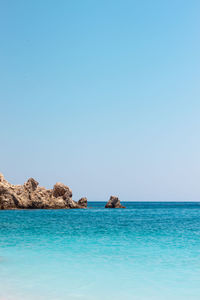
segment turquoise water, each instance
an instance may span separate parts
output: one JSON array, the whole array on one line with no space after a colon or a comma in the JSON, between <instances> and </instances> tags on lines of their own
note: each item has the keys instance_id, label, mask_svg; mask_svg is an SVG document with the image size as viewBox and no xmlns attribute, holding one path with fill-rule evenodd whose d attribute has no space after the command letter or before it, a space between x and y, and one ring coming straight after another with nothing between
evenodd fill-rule
<instances>
[{"instance_id":1,"label":"turquoise water","mask_svg":"<svg viewBox=\"0 0 200 300\"><path fill-rule=\"evenodd\" d=\"M200 203L124 203L128 209L104 209L105 203L89 202L89 209L83 210L40 210L0 211L0 300L109 300L113 299L118 300L193 300L200 299Z\"/></svg>"}]
</instances>

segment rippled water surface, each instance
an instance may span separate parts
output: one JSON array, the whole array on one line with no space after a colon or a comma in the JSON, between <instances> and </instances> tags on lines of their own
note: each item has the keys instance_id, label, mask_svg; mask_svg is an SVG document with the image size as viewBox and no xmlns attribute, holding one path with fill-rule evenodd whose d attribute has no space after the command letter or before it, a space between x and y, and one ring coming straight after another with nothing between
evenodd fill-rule
<instances>
[{"instance_id":1,"label":"rippled water surface","mask_svg":"<svg viewBox=\"0 0 200 300\"><path fill-rule=\"evenodd\" d=\"M200 203L124 203L128 209L104 209L105 203L90 202L86 210L38 210L0 211L0 300L93 300L126 300L200 300Z\"/></svg>"}]
</instances>

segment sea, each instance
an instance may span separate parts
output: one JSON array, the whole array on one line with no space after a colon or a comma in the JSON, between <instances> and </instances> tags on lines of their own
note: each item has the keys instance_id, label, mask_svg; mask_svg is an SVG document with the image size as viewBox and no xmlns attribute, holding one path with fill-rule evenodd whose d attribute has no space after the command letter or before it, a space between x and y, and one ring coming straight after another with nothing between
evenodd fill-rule
<instances>
[{"instance_id":1,"label":"sea","mask_svg":"<svg viewBox=\"0 0 200 300\"><path fill-rule=\"evenodd\" d=\"M24 210L0 211L0 300L139 300L200 300L200 202L121 202L127 209L104 209L105 202L88 202L88 209L54 210Z\"/></svg>"}]
</instances>

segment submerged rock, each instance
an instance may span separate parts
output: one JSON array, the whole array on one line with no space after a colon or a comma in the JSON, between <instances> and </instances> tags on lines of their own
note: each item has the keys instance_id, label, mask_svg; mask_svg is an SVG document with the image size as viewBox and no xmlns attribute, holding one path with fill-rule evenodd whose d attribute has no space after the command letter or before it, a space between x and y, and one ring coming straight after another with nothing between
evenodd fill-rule
<instances>
[{"instance_id":1,"label":"submerged rock","mask_svg":"<svg viewBox=\"0 0 200 300\"><path fill-rule=\"evenodd\" d=\"M119 198L115 196L111 196L105 207L106 208L125 208L125 206L121 205Z\"/></svg>"},{"instance_id":2,"label":"submerged rock","mask_svg":"<svg viewBox=\"0 0 200 300\"><path fill-rule=\"evenodd\" d=\"M13 185L4 179L4 175L0 174L0 209L60 209L79 208L83 208L87 207L87 202L75 202L72 198L72 193L71 189L67 186L61 183L56 183L52 190L44 188L39 186L39 184L35 179L31 178L23 185Z\"/></svg>"}]
</instances>

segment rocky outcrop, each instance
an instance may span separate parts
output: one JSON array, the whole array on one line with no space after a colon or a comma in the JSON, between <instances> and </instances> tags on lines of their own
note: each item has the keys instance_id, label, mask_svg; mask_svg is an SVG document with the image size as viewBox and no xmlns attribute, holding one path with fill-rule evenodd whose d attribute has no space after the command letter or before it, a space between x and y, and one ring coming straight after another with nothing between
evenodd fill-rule
<instances>
[{"instance_id":1,"label":"rocky outcrop","mask_svg":"<svg viewBox=\"0 0 200 300\"><path fill-rule=\"evenodd\" d=\"M87 199L88 198L84 197L82 198L78 201L78 203L79 205L85 207L86 209L87 205Z\"/></svg>"},{"instance_id":2,"label":"rocky outcrop","mask_svg":"<svg viewBox=\"0 0 200 300\"><path fill-rule=\"evenodd\" d=\"M31 178L23 185L13 185L4 179L4 175L0 174L0 209L58 209L81 208L87 208L87 198L81 198L78 203L72 200L72 193L71 189L67 186L61 183L56 183L52 189L47 189L43 187L40 187L38 183L35 179ZM85 199L84 201L81 199Z\"/></svg>"},{"instance_id":3,"label":"rocky outcrop","mask_svg":"<svg viewBox=\"0 0 200 300\"><path fill-rule=\"evenodd\" d=\"M71 198L72 196L72 190L67 186L66 186L62 183L56 183L53 188L52 194L55 198L62 197L69 198L67 197Z\"/></svg>"},{"instance_id":4,"label":"rocky outcrop","mask_svg":"<svg viewBox=\"0 0 200 300\"><path fill-rule=\"evenodd\" d=\"M115 196L111 196L105 207L106 208L125 208L125 206L121 205L119 198Z\"/></svg>"}]
</instances>

